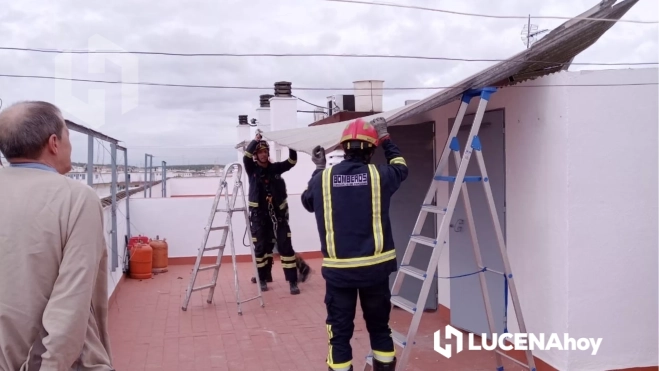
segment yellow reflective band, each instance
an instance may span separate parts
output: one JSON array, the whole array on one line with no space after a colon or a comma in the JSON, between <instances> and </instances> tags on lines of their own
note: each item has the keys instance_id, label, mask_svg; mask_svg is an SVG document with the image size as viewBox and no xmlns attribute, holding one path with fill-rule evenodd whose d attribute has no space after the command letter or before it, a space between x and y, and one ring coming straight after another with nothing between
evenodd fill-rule
<instances>
[{"instance_id":1,"label":"yellow reflective band","mask_svg":"<svg viewBox=\"0 0 659 371\"><path fill-rule=\"evenodd\" d=\"M289 231L287 234L287 237L291 237L291 233Z\"/></svg>"},{"instance_id":2,"label":"yellow reflective band","mask_svg":"<svg viewBox=\"0 0 659 371\"><path fill-rule=\"evenodd\" d=\"M252 236L252 241L255 242L257 242L257 238L253 237Z\"/></svg>"},{"instance_id":3,"label":"yellow reflective band","mask_svg":"<svg viewBox=\"0 0 659 371\"><path fill-rule=\"evenodd\" d=\"M258 257L256 257L256 261L259 262L264 261L266 258L266 256L260 258Z\"/></svg>"},{"instance_id":4,"label":"yellow reflective band","mask_svg":"<svg viewBox=\"0 0 659 371\"><path fill-rule=\"evenodd\" d=\"M375 165L370 164L368 165L371 179L372 202L373 228L373 234L375 246L374 255L382 254L384 242L383 229L381 217L382 212L381 207L381 194L380 175Z\"/></svg>"},{"instance_id":5,"label":"yellow reflective band","mask_svg":"<svg viewBox=\"0 0 659 371\"><path fill-rule=\"evenodd\" d=\"M385 352L381 351L373 350L373 357L379 361L385 363L392 363L395 356L395 350L393 351L389 351Z\"/></svg>"},{"instance_id":6,"label":"yellow reflective band","mask_svg":"<svg viewBox=\"0 0 659 371\"><path fill-rule=\"evenodd\" d=\"M252 153L245 151L244 154L245 157L251 158L253 157Z\"/></svg>"},{"instance_id":7,"label":"yellow reflective band","mask_svg":"<svg viewBox=\"0 0 659 371\"><path fill-rule=\"evenodd\" d=\"M293 159L288 158L288 162L294 165L294 163L295 165L297 161L295 160L291 160Z\"/></svg>"},{"instance_id":8,"label":"yellow reflective band","mask_svg":"<svg viewBox=\"0 0 659 371\"><path fill-rule=\"evenodd\" d=\"M332 167L331 167L324 170L322 174L322 192L324 208L325 235L327 252L330 258L336 258L336 253L334 243L334 237L332 211L331 186L331 177Z\"/></svg>"},{"instance_id":9,"label":"yellow reflective band","mask_svg":"<svg viewBox=\"0 0 659 371\"><path fill-rule=\"evenodd\" d=\"M248 205L251 207L258 207L258 203L256 202L248 202Z\"/></svg>"},{"instance_id":10,"label":"yellow reflective band","mask_svg":"<svg viewBox=\"0 0 659 371\"><path fill-rule=\"evenodd\" d=\"M268 264L265 262L260 262L262 263L257 263L257 268L262 268L266 266Z\"/></svg>"},{"instance_id":11,"label":"yellow reflective band","mask_svg":"<svg viewBox=\"0 0 659 371\"><path fill-rule=\"evenodd\" d=\"M287 199L285 199L279 207L282 210L286 207L287 203Z\"/></svg>"},{"instance_id":12,"label":"yellow reflective band","mask_svg":"<svg viewBox=\"0 0 659 371\"><path fill-rule=\"evenodd\" d=\"M296 257L294 256L287 257L285 256L280 256L280 259L283 263L283 261L292 262L296 261Z\"/></svg>"},{"instance_id":13,"label":"yellow reflective band","mask_svg":"<svg viewBox=\"0 0 659 371\"><path fill-rule=\"evenodd\" d=\"M403 157L396 157L389 161L390 164L398 164L402 165L407 166L406 162Z\"/></svg>"},{"instance_id":14,"label":"yellow reflective band","mask_svg":"<svg viewBox=\"0 0 659 371\"><path fill-rule=\"evenodd\" d=\"M367 257L351 258L340 259L324 258L322 265L323 267L334 268L353 268L370 266L386 262L393 259L396 259L396 255L395 250L391 250L381 254Z\"/></svg>"},{"instance_id":15,"label":"yellow reflective band","mask_svg":"<svg viewBox=\"0 0 659 371\"><path fill-rule=\"evenodd\" d=\"M266 254L265 253L264 258L272 258L273 256L273 254L269 253L270 254Z\"/></svg>"},{"instance_id":16,"label":"yellow reflective band","mask_svg":"<svg viewBox=\"0 0 659 371\"><path fill-rule=\"evenodd\" d=\"M296 263L283 263L282 261L282 268L286 269L287 268L297 268Z\"/></svg>"}]
</instances>

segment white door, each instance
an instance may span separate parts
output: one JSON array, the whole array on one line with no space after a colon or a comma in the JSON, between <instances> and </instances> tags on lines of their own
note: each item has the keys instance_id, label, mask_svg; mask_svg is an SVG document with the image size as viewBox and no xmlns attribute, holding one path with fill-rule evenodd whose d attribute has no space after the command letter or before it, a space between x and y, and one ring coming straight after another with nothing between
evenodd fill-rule
<instances>
[{"instance_id":1,"label":"white door","mask_svg":"<svg viewBox=\"0 0 659 371\"><path fill-rule=\"evenodd\" d=\"M486 111L478 134L482 145L482 152L500 223L505 237L505 175L504 110ZM489 333L489 330L478 273L464 277L450 278L450 316L452 326L477 334ZM496 271L503 272L503 264L482 183L467 183L483 265ZM463 193L461 193L451 222L449 235L450 277L476 272L480 270L475 261L474 250L469 233L464 205ZM485 275L497 333L503 333L506 313L507 294L504 276L486 271ZM474 116L466 115L458 135L462 153L467 140ZM470 160L466 175L481 176L475 153ZM457 175L455 160L451 157L449 164L450 175ZM453 118L448 124L453 124Z\"/></svg>"}]
</instances>

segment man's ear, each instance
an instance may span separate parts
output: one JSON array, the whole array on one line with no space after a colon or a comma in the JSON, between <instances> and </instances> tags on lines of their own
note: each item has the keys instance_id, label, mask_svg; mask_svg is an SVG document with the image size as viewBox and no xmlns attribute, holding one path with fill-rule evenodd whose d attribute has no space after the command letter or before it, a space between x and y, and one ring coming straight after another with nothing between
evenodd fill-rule
<instances>
[{"instance_id":1,"label":"man's ear","mask_svg":"<svg viewBox=\"0 0 659 371\"><path fill-rule=\"evenodd\" d=\"M59 150L59 145L57 137L54 133L48 138L47 149L48 151L53 154L57 154Z\"/></svg>"}]
</instances>

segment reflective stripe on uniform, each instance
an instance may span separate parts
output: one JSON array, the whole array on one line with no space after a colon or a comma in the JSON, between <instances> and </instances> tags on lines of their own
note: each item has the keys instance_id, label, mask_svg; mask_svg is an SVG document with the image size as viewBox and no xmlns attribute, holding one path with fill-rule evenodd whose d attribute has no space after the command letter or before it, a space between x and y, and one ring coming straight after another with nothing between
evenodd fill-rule
<instances>
[{"instance_id":1,"label":"reflective stripe on uniform","mask_svg":"<svg viewBox=\"0 0 659 371\"><path fill-rule=\"evenodd\" d=\"M293 160L289 158L288 159L287 161L291 164L295 165L297 161L295 160Z\"/></svg>"},{"instance_id":2,"label":"reflective stripe on uniform","mask_svg":"<svg viewBox=\"0 0 659 371\"><path fill-rule=\"evenodd\" d=\"M373 223L373 234L375 246L374 255L382 254L384 242L383 229L381 217L382 210L381 209L381 194L380 175L375 165L370 164L368 165L371 179L371 188Z\"/></svg>"},{"instance_id":3,"label":"reflective stripe on uniform","mask_svg":"<svg viewBox=\"0 0 659 371\"><path fill-rule=\"evenodd\" d=\"M396 259L396 254L395 250L391 250L377 255L367 257L351 258L340 259L334 258L324 258L323 261L322 266L330 268L354 268L361 267L370 266L386 262L390 260Z\"/></svg>"},{"instance_id":4,"label":"reflective stripe on uniform","mask_svg":"<svg viewBox=\"0 0 659 371\"><path fill-rule=\"evenodd\" d=\"M256 202L248 202L248 205L251 207L258 207L258 203Z\"/></svg>"},{"instance_id":5,"label":"reflective stripe on uniform","mask_svg":"<svg viewBox=\"0 0 659 371\"><path fill-rule=\"evenodd\" d=\"M407 166L406 162L403 157L395 157L389 161L389 164L395 164Z\"/></svg>"},{"instance_id":6,"label":"reflective stripe on uniform","mask_svg":"<svg viewBox=\"0 0 659 371\"><path fill-rule=\"evenodd\" d=\"M325 236L327 253L330 258L336 259L336 254L334 242L334 235L332 215L331 179L332 166L324 170L322 174L322 194L324 207Z\"/></svg>"},{"instance_id":7,"label":"reflective stripe on uniform","mask_svg":"<svg viewBox=\"0 0 659 371\"><path fill-rule=\"evenodd\" d=\"M251 158L253 157L252 153L245 151L244 153L245 157Z\"/></svg>"},{"instance_id":8,"label":"reflective stripe on uniform","mask_svg":"<svg viewBox=\"0 0 659 371\"><path fill-rule=\"evenodd\" d=\"M287 203L287 199L286 199L280 204L279 208L282 210L286 207Z\"/></svg>"},{"instance_id":9,"label":"reflective stripe on uniform","mask_svg":"<svg viewBox=\"0 0 659 371\"><path fill-rule=\"evenodd\" d=\"M280 256L280 260L282 265L282 268L296 268L296 257L294 256L286 257L288 256Z\"/></svg>"}]
</instances>

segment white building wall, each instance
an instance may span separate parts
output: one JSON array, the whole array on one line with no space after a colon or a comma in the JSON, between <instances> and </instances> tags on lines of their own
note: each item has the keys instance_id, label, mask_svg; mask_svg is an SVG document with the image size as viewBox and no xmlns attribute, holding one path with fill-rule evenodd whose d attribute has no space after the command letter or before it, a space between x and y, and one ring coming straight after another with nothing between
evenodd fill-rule
<instances>
[{"instance_id":1,"label":"white building wall","mask_svg":"<svg viewBox=\"0 0 659 371\"><path fill-rule=\"evenodd\" d=\"M572 336L603 337L603 343L597 357L581 351L534 351L535 355L558 369L596 370L657 364L657 244L657 86L637 87L504 88L492 96L488 109L505 108L507 235L507 247L528 332L537 333L568 333ZM523 84L613 84L657 81L657 69L559 73ZM449 118L456 116L459 101L422 115L416 122L435 120L439 156L445 144ZM439 303L450 308L450 280L439 280ZM444 250L439 261L440 277L448 274L449 251ZM519 332L514 309L509 305L508 325L510 332ZM448 198L447 186L438 196L446 202ZM471 103L468 113L475 113L477 100Z\"/></svg>"}]
</instances>

